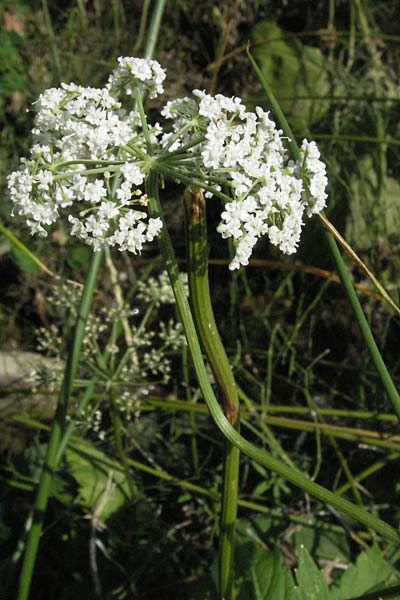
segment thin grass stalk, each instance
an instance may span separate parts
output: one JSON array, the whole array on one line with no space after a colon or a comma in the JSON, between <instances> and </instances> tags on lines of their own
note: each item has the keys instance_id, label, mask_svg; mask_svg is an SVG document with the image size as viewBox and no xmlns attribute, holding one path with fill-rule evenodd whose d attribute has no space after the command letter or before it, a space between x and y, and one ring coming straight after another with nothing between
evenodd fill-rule
<instances>
[{"instance_id":1,"label":"thin grass stalk","mask_svg":"<svg viewBox=\"0 0 400 600\"><path fill-rule=\"evenodd\" d=\"M163 14L167 0L156 0L155 6L152 15L147 36L146 44L144 52L144 58L149 59L153 56L157 41L161 24Z\"/></svg>"},{"instance_id":2,"label":"thin grass stalk","mask_svg":"<svg viewBox=\"0 0 400 600\"><path fill-rule=\"evenodd\" d=\"M58 449L64 429L67 412L76 374L81 349L98 273L102 260L103 252L93 253L83 290L74 333L67 360L64 376L52 429L34 506L32 525L28 533L27 544L19 581L17 600L24 600L28 598L40 538L43 526L43 522L47 506L57 459Z\"/></svg>"},{"instance_id":3,"label":"thin grass stalk","mask_svg":"<svg viewBox=\"0 0 400 600\"><path fill-rule=\"evenodd\" d=\"M337 245L331 234L325 233L327 242L337 266L339 276L348 299L352 307L372 359L389 398L400 421L400 397L389 372L377 346L368 323L357 296L348 273L347 268L340 253Z\"/></svg>"},{"instance_id":4,"label":"thin grass stalk","mask_svg":"<svg viewBox=\"0 0 400 600\"><path fill-rule=\"evenodd\" d=\"M238 432L240 428L239 405L238 393L230 365L215 322L209 287L206 209L204 195L200 189L188 188L185 193L184 198L187 245L187 264L189 288L189 300L198 336L214 375L222 401L225 416ZM239 450L226 438L224 444L223 467L222 498L220 522L219 579L219 590L221 599L231 600L234 596L234 575L233 568L235 537L235 525L237 514L239 468Z\"/></svg>"},{"instance_id":5,"label":"thin grass stalk","mask_svg":"<svg viewBox=\"0 0 400 600\"><path fill-rule=\"evenodd\" d=\"M381 460L377 461L361 472L354 477L354 483L358 484L365 479L369 477L373 474L387 466L392 460L397 460L400 456L398 452L393 452L388 456ZM351 486L351 482L349 481L336 490L336 493L340 495L344 494Z\"/></svg>"},{"instance_id":6,"label":"thin grass stalk","mask_svg":"<svg viewBox=\"0 0 400 600\"><path fill-rule=\"evenodd\" d=\"M149 8L150 4L150 0L144 0L142 7L141 14L139 29L136 40L133 50L135 55L139 51L143 42L146 27Z\"/></svg>"},{"instance_id":7,"label":"thin grass stalk","mask_svg":"<svg viewBox=\"0 0 400 600\"><path fill-rule=\"evenodd\" d=\"M110 391L111 413L115 446L119 458L123 467L126 480L128 484L131 500L134 498L136 491L135 485L132 476L127 458L127 456L124 445L122 434L123 425L117 401L117 397L115 391L111 389Z\"/></svg>"},{"instance_id":8,"label":"thin grass stalk","mask_svg":"<svg viewBox=\"0 0 400 600\"><path fill-rule=\"evenodd\" d=\"M0 232L14 245L20 250L35 264L44 272L51 277L55 277L55 274L41 261L37 258L35 254L30 251L11 231L0 223Z\"/></svg>"},{"instance_id":9,"label":"thin grass stalk","mask_svg":"<svg viewBox=\"0 0 400 600\"><path fill-rule=\"evenodd\" d=\"M389 540L399 544L400 536L395 529L374 515L370 514L325 488L311 481L303 474L280 462L264 450L259 448L246 440L231 425L220 407L212 389L203 360L199 341L190 308L180 276L179 269L160 204L158 193L158 182L156 173L151 171L146 181L146 190L149 201L149 211L152 218L159 218L164 222L158 238L159 245L170 280L193 362L199 385L213 420L224 436L230 440L239 450L257 462L286 479L293 484L323 502L331 505L339 511L381 534Z\"/></svg>"},{"instance_id":10,"label":"thin grass stalk","mask_svg":"<svg viewBox=\"0 0 400 600\"><path fill-rule=\"evenodd\" d=\"M254 501L238 499L238 505L249 510L270 515L275 520L281 521L285 520L309 527L314 527L329 531L343 532L343 527L338 525L331 524L317 519L315 517L295 515L290 513L285 513L280 509L274 509ZM127 462L132 467L161 479L169 482L173 485L180 487L191 492L198 493L216 501L220 501L220 494L214 490L210 490L186 480L180 479L169 473L164 470L154 468L128 457ZM12 421L19 423L36 430L45 431L49 431L50 427L44 423L25 417L14 417ZM24 483L1 476L0 480L5 482L10 486L31 491L34 489L33 483ZM97 458L98 462L106 468L111 467L122 472L123 470L122 466L116 467L115 463L111 464L104 459ZM79 438L71 436L67 443L69 447L74 448L75 442L79 442ZM367 539L370 537L366 532L358 531L358 537ZM367 476L366 471L356 476L356 480L358 481ZM388 456L387 461L393 460L400 455L395 454ZM336 492L337 493L341 492L342 488ZM381 464L379 468L385 465Z\"/></svg>"},{"instance_id":11,"label":"thin grass stalk","mask_svg":"<svg viewBox=\"0 0 400 600\"><path fill-rule=\"evenodd\" d=\"M315 527L332 531L343 532L343 527L322 521L309 516L305 517L288 513L284 513L279 509L273 509L257 502L247 500L239 499L237 504L244 508L269 515L273 518L281 521L286 519L289 521L310 527ZM153 468L128 457L127 461L129 465L142 471L159 478L168 481L172 484L192 492L197 493L218 501L220 500L220 494L214 490L210 490L186 480L180 479L169 473L164 470ZM355 480L359 482L384 466L390 461L396 459L400 454L394 453L387 457L386 461L380 461L356 476ZM12 419L13 422L22 424L33 429L44 431L49 431L50 427L43 423L27 417L21 417L19 416ZM32 491L33 487L32 483L24 483L3 477L0 479L11 486ZM107 467L116 468L115 463L111 464L104 459L97 458L98 462ZM80 440L72 435L68 441L68 446L74 448L74 443ZM368 539L370 536L365 532L360 531L356 533L358 537ZM341 494L345 492L346 485L336 491L336 494ZM118 470L122 473L123 469L121 465Z\"/></svg>"},{"instance_id":12,"label":"thin grass stalk","mask_svg":"<svg viewBox=\"0 0 400 600\"><path fill-rule=\"evenodd\" d=\"M334 436L329 433L329 430L324 432L333 448L345 474L348 482L352 490L355 501L359 506L363 506L361 495L356 485L354 477L346 458ZM309 377L307 375L306 380L307 389L305 391L305 395L310 408L314 413L316 418L315 421L318 428L317 431L320 432L318 425L320 424L326 424L324 417L320 413L317 405L314 399L309 392L308 387L308 381Z\"/></svg>"},{"instance_id":13,"label":"thin grass stalk","mask_svg":"<svg viewBox=\"0 0 400 600\"><path fill-rule=\"evenodd\" d=\"M352 141L356 142L387 145L393 145L397 146L400 145L400 140L391 138L379 137L367 136L363 136L347 134L333 134L313 133L313 139L324 139L328 140L341 142ZM386 101L383 98L382 101Z\"/></svg>"},{"instance_id":14,"label":"thin grass stalk","mask_svg":"<svg viewBox=\"0 0 400 600\"><path fill-rule=\"evenodd\" d=\"M54 64L56 68L58 82L62 81L62 71L60 57L58 50L58 47L52 23L51 17L48 6L47 0L42 0L42 7L45 25L46 25L51 49L53 56Z\"/></svg>"},{"instance_id":15,"label":"thin grass stalk","mask_svg":"<svg viewBox=\"0 0 400 600\"><path fill-rule=\"evenodd\" d=\"M197 428L195 416L194 412L190 412L188 416L189 418L189 423L192 430L191 441L191 446L193 465L195 476L198 477L199 475L199 457L197 443ZM182 366L183 380L185 387L185 394L187 403L192 403L192 395L190 387L189 375L188 352L186 344L182 349Z\"/></svg>"},{"instance_id":16,"label":"thin grass stalk","mask_svg":"<svg viewBox=\"0 0 400 600\"><path fill-rule=\"evenodd\" d=\"M353 286L352 281L334 238L330 232L325 233L329 249L334 260L343 286L352 309L357 320L366 344L372 358L374 362L379 376L388 396L400 421L400 397L388 370L376 344L367 320L365 316ZM253 68L266 94L279 123L289 140L289 146L293 159L297 161L300 157L300 151L287 120L268 83L248 49L247 53Z\"/></svg>"},{"instance_id":17,"label":"thin grass stalk","mask_svg":"<svg viewBox=\"0 0 400 600\"><path fill-rule=\"evenodd\" d=\"M261 424L264 420L269 426L308 432L313 432L318 428L322 435L326 432L335 438L348 440L365 446L376 447L400 452L400 436L389 432L382 433L378 431L366 429L360 429L327 423L317 423L313 421L268 415L264 419L260 413L256 413L256 408L241 408L241 422L263 440L266 434ZM161 397L152 397L142 398L141 410L153 410L157 408L174 411L178 410L194 414L206 414L208 409L206 404L186 401L177 399L172 400ZM65 429L59 451L60 459L66 444L75 426L75 419L80 416L85 409L91 396L98 397L94 392L96 381L94 378L88 385L74 413L74 417ZM397 415L383 414L378 417L371 411L350 411L340 410L319 409L320 415L350 416L354 418L376 418L397 423ZM3 417L11 422L27 425L28 421L17 416L10 417L3 415ZM259 422L259 426L262 432L257 430L246 418L256 415ZM301 407L294 407L293 413L308 414L308 409ZM271 413L282 409L286 412L290 412L289 407L271 406ZM248 401L247 397L242 393L243 398ZM290 464L290 460L285 459L286 463Z\"/></svg>"}]
</instances>

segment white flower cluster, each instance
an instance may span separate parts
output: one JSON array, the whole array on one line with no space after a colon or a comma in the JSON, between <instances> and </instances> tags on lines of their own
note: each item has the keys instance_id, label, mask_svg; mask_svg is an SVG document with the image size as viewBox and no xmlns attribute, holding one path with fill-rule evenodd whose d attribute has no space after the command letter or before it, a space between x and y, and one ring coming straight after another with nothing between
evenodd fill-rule
<instances>
[{"instance_id":1,"label":"white flower cluster","mask_svg":"<svg viewBox=\"0 0 400 600\"><path fill-rule=\"evenodd\" d=\"M73 84L63 84L58 88L49 89L42 93L35 105L37 111L33 133L34 142L29 160L22 159L20 169L10 174L8 184L14 212L26 218L32 234L47 235L46 227L56 222L65 211L72 226L71 233L98 250L106 246L113 246L136 253L140 252L144 243L152 241L162 227L161 219L149 219L147 213L139 207L147 205L141 189L145 176L143 163L125 149L133 139L138 148L146 148L137 112L124 110L122 103L122 92L131 93L138 81L153 95L162 90L161 83L166 74L156 62L130 58L119 58L119 65L110 76L107 86L100 89L83 87ZM157 129L151 135L156 139Z\"/></svg>"},{"instance_id":2,"label":"white flower cluster","mask_svg":"<svg viewBox=\"0 0 400 600\"><path fill-rule=\"evenodd\" d=\"M169 102L163 110L163 116L173 120L174 142L169 151L189 142L191 135L199 135L200 131L206 140L191 148L191 152L200 152L201 159L199 169L203 169L204 177L219 177L223 184L231 189L233 200L226 204L218 230L224 238L234 238L236 253L229 269L235 269L248 264L254 246L261 237L266 236L285 253L290 254L296 251L300 239L304 213L310 216L321 211L325 205L326 197L325 189L327 184L326 167L319 159L319 152L315 142L303 141L301 163L297 164L287 159L283 136L267 113L258 106L255 112L248 112L239 98L229 98L222 95L211 96L202 91L194 90L195 100L190 98ZM181 143L176 136L180 130L184 132ZM170 144L172 138L165 137L163 141ZM213 188L220 191L221 185L217 184ZM187 131L189 122L192 131Z\"/></svg>"},{"instance_id":3,"label":"white flower cluster","mask_svg":"<svg viewBox=\"0 0 400 600\"><path fill-rule=\"evenodd\" d=\"M320 212L326 204L326 168L315 142L303 141L300 160L296 163L288 159L283 134L260 106L253 112L247 111L240 98L210 95L195 89L192 97L168 102L161 113L172 125L165 133L158 123L143 132L139 110L127 110L123 105L137 90L153 97L162 92L165 72L155 60L120 57L104 88L97 89L68 84L45 91L38 100L31 159L22 161L21 169L11 174L8 181L14 211L26 218L32 233L47 234L46 227L56 222L66 208L72 234L98 250L106 245L136 253L140 252L144 243L153 240L163 226L160 219L149 219L145 208L147 201L141 189L148 169L161 165L170 170L171 177L190 184L195 176L196 185L203 184L208 198L216 193L227 199L226 190L230 193L218 230L223 238L233 238L236 250L231 270L247 264L257 240L265 236L285 253L290 254L296 251L300 238L304 217ZM149 160L146 153L151 142L155 155Z\"/></svg>"}]
</instances>

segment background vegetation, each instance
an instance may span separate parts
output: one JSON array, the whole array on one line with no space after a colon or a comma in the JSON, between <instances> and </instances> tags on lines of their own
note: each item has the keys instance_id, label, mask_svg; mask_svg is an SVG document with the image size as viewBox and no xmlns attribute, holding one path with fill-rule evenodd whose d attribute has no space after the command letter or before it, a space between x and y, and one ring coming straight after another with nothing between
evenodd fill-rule
<instances>
[{"instance_id":1,"label":"background vegetation","mask_svg":"<svg viewBox=\"0 0 400 600\"><path fill-rule=\"evenodd\" d=\"M160 295L158 250L154 246L139 258L117 254L105 261L76 388L76 400L89 380L96 376L95 398L81 419L54 484L31 598L214 598L213 580L221 465L222 439L204 408L169 298ZM166 93L159 103L197 88L245 97L248 105L267 104L245 54L247 42L282 105L298 139L317 139L330 176L328 216L398 302L399 196L399 26L396 1L237 1L228 2L180 0L167 4L155 57L167 68ZM338 282L317 222L308 225L299 254L288 259L261 243L249 268L233 275L228 272L229 249L214 233L222 206L216 202L208 207L210 226L210 274L215 313L240 389L245 435L327 487L337 491L398 527L400 438L397 423ZM6 177L28 150L33 116L31 105L43 89L70 81L92 86L101 85L119 55L141 55L145 40L142 34L151 2L98 1L3 1L0 10L0 219L4 230L0 239L0 386L1 442L0 541L4 549L0 569L0 587L6 599L12 597L24 544L24 530L46 444L65 348L89 254L59 226L48 239L31 239L24 224L11 215L5 188ZM240 566L239 599L284 597L289 570L299 564L296 581L315 581L314 598L345 600L398 583L399 551L249 460L242 459L237 561ZM352 265L362 304L392 375L399 381L399 319L375 292L363 273ZM163 199L178 256L185 262L181 201L183 189L169 186ZM111 395L107 384L122 353L133 338L136 354L115 377ZM112 432L117 413L131 476L128 480ZM44 264L38 265L6 235L9 230ZM108 336L116 323L122 332L111 349ZM119 304L119 292L132 299L128 314ZM279 597L269 578L273 569L281 584ZM100 355L106 351L116 358L103 367Z\"/></svg>"}]
</instances>

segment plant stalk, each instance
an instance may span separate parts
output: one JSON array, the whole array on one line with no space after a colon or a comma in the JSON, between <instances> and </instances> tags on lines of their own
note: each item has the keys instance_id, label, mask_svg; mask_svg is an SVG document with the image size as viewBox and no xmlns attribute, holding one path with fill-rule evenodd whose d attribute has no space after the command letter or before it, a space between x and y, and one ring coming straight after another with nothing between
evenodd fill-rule
<instances>
[{"instance_id":1,"label":"plant stalk","mask_svg":"<svg viewBox=\"0 0 400 600\"><path fill-rule=\"evenodd\" d=\"M24 600L28 598L40 538L43 526L43 522L50 494L53 477L56 465L59 444L64 430L69 401L72 391L77 369L87 321L90 309L98 273L101 264L103 253L98 252L93 254L83 290L74 333L68 355L64 376L52 429L34 506L32 524L28 537L19 583L17 600Z\"/></svg>"},{"instance_id":2,"label":"plant stalk","mask_svg":"<svg viewBox=\"0 0 400 600\"><path fill-rule=\"evenodd\" d=\"M144 52L144 58L149 59L153 56L157 41L162 19L163 14L166 3L167 0L156 0L155 6L153 10L151 20L148 31L147 35L147 39Z\"/></svg>"},{"instance_id":3,"label":"plant stalk","mask_svg":"<svg viewBox=\"0 0 400 600\"><path fill-rule=\"evenodd\" d=\"M394 410L400 421L400 397L374 339L370 328L359 301L348 273L347 268L344 262L337 245L334 239L330 233L326 232L326 239L332 255L336 263L338 273L348 299L352 307L365 341L382 383L391 402Z\"/></svg>"},{"instance_id":4,"label":"plant stalk","mask_svg":"<svg viewBox=\"0 0 400 600\"><path fill-rule=\"evenodd\" d=\"M149 201L149 213L154 218L159 217L163 222L163 226L160 232L158 240L160 248L173 290L180 318L184 329L200 388L214 422L226 438L242 452L254 460L286 479L293 484L325 503L329 504L351 518L380 533L387 539L396 543L400 543L400 537L397 531L385 522L325 488L309 480L305 475L276 459L264 450L259 448L244 438L238 433L225 416L214 395L203 360L200 346L192 315L180 277L178 265L163 215L159 200L157 174L151 171L146 181L146 190Z\"/></svg>"},{"instance_id":5,"label":"plant stalk","mask_svg":"<svg viewBox=\"0 0 400 600\"><path fill-rule=\"evenodd\" d=\"M239 403L238 393L230 365L215 322L209 287L208 272L208 255L206 209L203 191L196 188L186 188L184 199L187 245L187 263L190 305L197 333L214 375L221 397L225 416L236 430L240 430ZM226 437L224 442L222 498L220 521L219 578L220 599L230 600L234 599L234 564L235 526L237 515L239 468L240 452Z\"/></svg>"}]
</instances>

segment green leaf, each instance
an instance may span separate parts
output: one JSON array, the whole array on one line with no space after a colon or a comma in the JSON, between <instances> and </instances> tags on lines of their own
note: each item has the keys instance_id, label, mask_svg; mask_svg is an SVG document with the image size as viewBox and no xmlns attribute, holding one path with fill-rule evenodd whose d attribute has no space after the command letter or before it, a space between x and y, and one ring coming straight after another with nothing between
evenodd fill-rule
<instances>
[{"instance_id":1,"label":"green leaf","mask_svg":"<svg viewBox=\"0 0 400 600\"><path fill-rule=\"evenodd\" d=\"M121 507L129 498L129 489L124 472L120 464L112 460L99 450L91 442L81 440L73 442L66 451L66 456L69 472L78 484L81 498L81 504L85 507L92 510L101 503L102 508L98 519L104 522L110 515Z\"/></svg>"},{"instance_id":2,"label":"green leaf","mask_svg":"<svg viewBox=\"0 0 400 600\"><path fill-rule=\"evenodd\" d=\"M350 182L350 209L351 215L348 221L346 231L346 239L360 248L367 249L376 244L376 240L380 238L387 239L391 236L397 236L400 228L400 210L399 206L400 190L400 184L393 178L384 176L383 181L379 182L377 174L371 156L367 155L357 161L357 170Z\"/></svg>"},{"instance_id":3,"label":"green leaf","mask_svg":"<svg viewBox=\"0 0 400 600\"><path fill-rule=\"evenodd\" d=\"M306 548L302 546L299 552L299 562L298 567L296 570L296 577L298 585L294 594L290 597L294 600L331 600L327 583L322 573L314 562Z\"/></svg>"},{"instance_id":4,"label":"green leaf","mask_svg":"<svg viewBox=\"0 0 400 600\"><path fill-rule=\"evenodd\" d=\"M295 588L292 574L290 569L282 564L278 550L268 550L257 540L250 540L244 541L238 541L235 548L235 562L234 566L235 578L236 600L298 600L291 596ZM218 556L215 557L209 571L205 574L195 583L188 586L189 597L194 600L214 600L218 595L217 587L218 579ZM238 539L243 540L243 530ZM248 521L243 519L239 521Z\"/></svg>"},{"instance_id":5,"label":"green leaf","mask_svg":"<svg viewBox=\"0 0 400 600\"><path fill-rule=\"evenodd\" d=\"M350 558L350 553L346 534L345 532L331 531L327 529L321 529L314 527L301 527L294 536L297 553L299 553L301 546L304 546L313 556L316 560L337 560L341 562L349 562Z\"/></svg>"},{"instance_id":6,"label":"green leaf","mask_svg":"<svg viewBox=\"0 0 400 600\"><path fill-rule=\"evenodd\" d=\"M304 45L296 40L284 39L284 33L274 22L262 21L255 26L252 32L252 53L262 72L268 81L274 94L277 98L284 113L294 129L302 131L308 130L309 126L320 119L329 108L329 100L319 99L330 94L330 86L325 58L318 48ZM266 101L264 93L249 96L248 103L253 106L257 104L265 106Z\"/></svg>"},{"instance_id":7,"label":"green leaf","mask_svg":"<svg viewBox=\"0 0 400 600\"><path fill-rule=\"evenodd\" d=\"M27 273L34 273L38 271L39 267L23 250L16 246L12 245L10 252L13 259L21 270Z\"/></svg>"},{"instance_id":8,"label":"green leaf","mask_svg":"<svg viewBox=\"0 0 400 600\"><path fill-rule=\"evenodd\" d=\"M381 589L393 585L398 584L400 580L396 574L395 568L393 567L382 558L377 547L372 547L363 552L359 555L355 564L350 566L341 578L338 585L333 587L331 591L331 600L343 600Z\"/></svg>"},{"instance_id":9,"label":"green leaf","mask_svg":"<svg viewBox=\"0 0 400 600\"><path fill-rule=\"evenodd\" d=\"M282 564L278 550L267 551L253 542L248 542L240 545L237 549L235 562L236 570L236 580L238 580L238 589L237 600L247 600L251 598L255 600L288 600L294 589L294 582L290 569Z\"/></svg>"}]
</instances>

